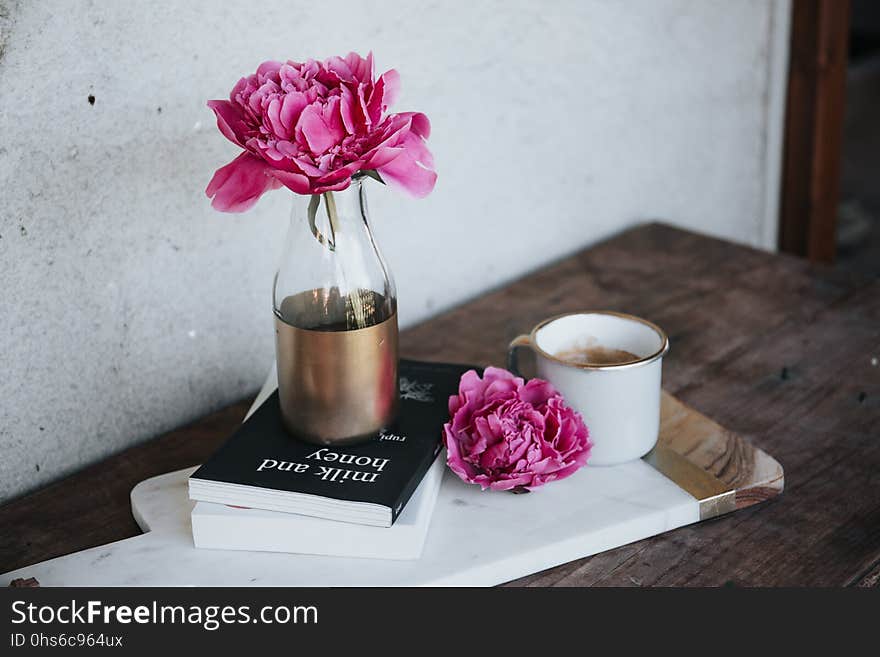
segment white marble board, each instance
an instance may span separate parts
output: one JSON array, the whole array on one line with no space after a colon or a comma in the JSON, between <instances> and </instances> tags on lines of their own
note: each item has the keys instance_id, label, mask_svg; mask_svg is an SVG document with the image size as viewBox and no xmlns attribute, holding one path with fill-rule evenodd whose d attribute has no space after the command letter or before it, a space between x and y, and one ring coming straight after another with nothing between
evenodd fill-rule
<instances>
[{"instance_id":1,"label":"white marble board","mask_svg":"<svg viewBox=\"0 0 880 657\"><path fill-rule=\"evenodd\" d=\"M494 585L699 521L704 518L762 501L782 491L783 469L771 457L665 394L658 459L641 460L613 467L586 467L569 478L523 495L485 491L460 481L448 470L445 475L421 560L411 561L360 559L291 554L195 549L191 535L187 477L194 468L169 473L140 482L131 493L132 513L145 534L11 571L0 577L0 585L20 577L35 577L42 586L341 586ZM680 481L678 472L701 475L690 489L700 500L662 474L658 468ZM257 407L275 386L271 375L253 406Z\"/></svg>"}]
</instances>

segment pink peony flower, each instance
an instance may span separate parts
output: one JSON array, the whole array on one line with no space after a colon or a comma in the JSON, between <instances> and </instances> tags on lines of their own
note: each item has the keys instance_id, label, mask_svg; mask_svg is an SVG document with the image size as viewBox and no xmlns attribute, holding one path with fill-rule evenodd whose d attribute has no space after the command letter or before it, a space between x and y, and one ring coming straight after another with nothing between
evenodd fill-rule
<instances>
[{"instance_id":1,"label":"pink peony flower","mask_svg":"<svg viewBox=\"0 0 880 657\"><path fill-rule=\"evenodd\" d=\"M464 481L496 490L529 489L569 476L587 462L591 447L588 431L580 415L570 408L549 382L534 378L526 383L506 370L488 366L482 379L473 369L462 375L458 394L449 399L450 421L443 426L448 466Z\"/></svg>"},{"instance_id":2,"label":"pink peony flower","mask_svg":"<svg viewBox=\"0 0 880 657\"><path fill-rule=\"evenodd\" d=\"M248 209L267 191L284 185L298 194L313 194L344 189L350 185L352 175L360 171L376 171L384 181L417 197L425 196L432 190L436 180L432 157L425 142L430 133L430 123L424 114L411 112L385 115L399 93L399 75L393 68L374 80L372 53L365 59L353 52L344 58L332 57L323 62L263 62L254 74L240 80L233 89L228 100L211 100L207 105L214 111L220 132L245 151L229 163L216 171L206 190L214 208L229 212L240 212Z\"/></svg>"}]
</instances>

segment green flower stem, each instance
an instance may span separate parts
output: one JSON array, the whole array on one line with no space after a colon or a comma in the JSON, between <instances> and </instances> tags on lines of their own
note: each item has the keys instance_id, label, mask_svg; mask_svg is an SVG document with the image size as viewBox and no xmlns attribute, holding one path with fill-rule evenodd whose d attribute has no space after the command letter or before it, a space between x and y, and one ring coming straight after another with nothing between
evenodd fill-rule
<instances>
[{"instance_id":1,"label":"green flower stem","mask_svg":"<svg viewBox=\"0 0 880 657\"><path fill-rule=\"evenodd\" d=\"M336 243L336 234L338 230L339 222L335 201L332 192L328 191L320 195L312 195L308 207L308 219L311 232L318 242L327 248L331 251L335 251ZM317 226L317 217L322 195L324 199L330 230L330 234L329 239Z\"/></svg>"},{"instance_id":2,"label":"green flower stem","mask_svg":"<svg viewBox=\"0 0 880 657\"><path fill-rule=\"evenodd\" d=\"M311 232L317 241L331 252L335 252L340 225L335 198L331 190L318 195L312 195L308 208L308 219ZM356 290L349 293L346 299L346 321L348 329L359 329L367 326L367 304L365 300L363 290ZM317 226L317 218L322 196L324 201L329 227L329 236L325 235ZM342 278L340 287L345 289L344 278L344 268L340 267L339 272ZM337 262L337 266L345 264Z\"/></svg>"}]
</instances>

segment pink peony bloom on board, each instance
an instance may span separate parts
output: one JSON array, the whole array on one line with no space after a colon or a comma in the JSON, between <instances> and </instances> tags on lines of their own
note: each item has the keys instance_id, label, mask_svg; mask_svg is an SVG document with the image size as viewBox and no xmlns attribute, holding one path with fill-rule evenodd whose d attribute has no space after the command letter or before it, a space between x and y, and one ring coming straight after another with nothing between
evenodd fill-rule
<instances>
[{"instance_id":1,"label":"pink peony bloom on board","mask_svg":"<svg viewBox=\"0 0 880 657\"><path fill-rule=\"evenodd\" d=\"M214 208L225 212L241 212L253 206L262 194L283 185L300 194L313 194L348 188L352 175L360 171L376 171L386 183L421 198L433 189L436 179L432 156L425 142L430 134L430 123L424 114L412 112L385 114L399 92L399 75L393 68L375 79L372 54L365 59L353 52L344 57L332 57L322 62L263 62L254 74L240 80L233 89L228 100L211 100L207 105L214 111L220 132L244 151L231 162L216 171L206 190Z\"/></svg>"},{"instance_id":2,"label":"pink peony bloom on board","mask_svg":"<svg viewBox=\"0 0 880 657\"><path fill-rule=\"evenodd\" d=\"M448 466L464 481L496 490L530 489L567 477L587 463L591 447L588 431L580 415L569 407L550 383L538 378L526 382L503 369L488 366L482 378L472 369L461 377L458 394L449 399L450 421L443 426Z\"/></svg>"}]
</instances>

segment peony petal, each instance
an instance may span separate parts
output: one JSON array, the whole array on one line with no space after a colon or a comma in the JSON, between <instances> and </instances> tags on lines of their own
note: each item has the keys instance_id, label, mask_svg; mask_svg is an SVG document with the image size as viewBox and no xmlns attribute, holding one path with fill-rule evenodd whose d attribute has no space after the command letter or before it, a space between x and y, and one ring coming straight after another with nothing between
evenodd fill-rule
<instances>
[{"instance_id":1,"label":"peony petal","mask_svg":"<svg viewBox=\"0 0 880 657\"><path fill-rule=\"evenodd\" d=\"M373 53L369 52L367 58L363 58L358 54L354 52L350 52L345 58L346 63L349 67L355 79L360 82L367 82L372 83L374 75L373 60Z\"/></svg>"},{"instance_id":2,"label":"peony petal","mask_svg":"<svg viewBox=\"0 0 880 657\"><path fill-rule=\"evenodd\" d=\"M311 162L304 157L301 156L294 158L294 161L301 170L307 175L313 177L319 177L323 175L323 172Z\"/></svg>"},{"instance_id":3,"label":"peony petal","mask_svg":"<svg viewBox=\"0 0 880 657\"><path fill-rule=\"evenodd\" d=\"M380 147L369 153L364 165L364 169L369 170L376 169L389 163L400 154L403 152L404 148Z\"/></svg>"},{"instance_id":4,"label":"peony petal","mask_svg":"<svg viewBox=\"0 0 880 657\"><path fill-rule=\"evenodd\" d=\"M316 182L322 184L334 184L342 180L350 179L352 175L363 168L363 163L359 160L323 174L321 176Z\"/></svg>"},{"instance_id":5,"label":"peony petal","mask_svg":"<svg viewBox=\"0 0 880 657\"><path fill-rule=\"evenodd\" d=\"M240 78L230 93L229 100L235 103L241 102L239 99L240 95L244 93L249 87L251 83L251 76Z\"/></svg>"},{"instance_id":6,"label":"peony petal","mask_svg":"<svg viewBox=\"0 0 880 657\"><path fill-rule=\"evenodd\" d=\"M269 60L264 62L259 65L256 73L259 76L266 76L277 75L283 63Z\"/></svg>"},{"instance_id":7,"label":"peony petal","mask_svg":"<svg viewBox=\"0 0 880 657\"><path fill-rule=\"evenodd\" d=\"M379 82L383 83L383 99L382 97L383 110L388 108L396 102L399 96L401 87L400 76L396 69L390 69L381 76Z\"/></svg>"},{"instance_id":8,"label":"peony petal","mask_svg":"<svg viewBox=\"0 0 880 657\"><path fill-rule=\"evenodd\" d=\"M246 138L247 126L244 121L240 108L232 102L224 100L209 100L207 105L215 114L218 128L224 136L237 145L243 147Z\"/></svg>"},{"instance_id":9,"label":"peony petal","mask_svg":"<svg viewBox=\"0 0 880 657\"><path fill-rule=\"evenodd\" d=\"M300 72L301 64L292 61L288 61L279 68L279 76L282 86L288 91L294 88L297 88L298 81L302 80Z\"/></svg>"},{"instance_id":10,"label":"peony petal","mask_svg":"<svg viewBox=\"0 0 880 657\"><path fill-rule=\"evenodd\" d=\"M261 153L270 165L275 166L279 166L287 157L273 145L269 145L261 150Z\"/></svg>"},{"instance_id":11,"label":"peony petal","mask_svg":"<svg viewBox=\"0 0 880 657\"><path fill-rule=\"evenodd\" d=\"M410 133L410 121L407 119L399 119L395 114L385 119L380 126L373 128L369 136L369 140L370 148L374 149L381 146L396 147L402 145L407 137Z\"/></svg>"},{"instance_id":12,"label":"peony petal","mask_svg":"<svg viewBox=\"0 0 880 657\"><path fill-rule=\"evenodd\" d=\"M301 194L308 194L312 193L310 186L310 182L307 176L293 172L272 169L270 175L282 184L296 193Z\"/></svg>"},{"instance_id":13,"label":"peony petal","mask_svg":"<svg viewBox=\"0 0 880 657\"><path fill-rule=\"evenodd\" d=\"M352 93L347 87L343 86L341 89L341 95L340 112L343 124L348 134L356 134L356 125L353 114L354 110L354 97Z\"/></svg>"},{"instance_id":14,"label":"peony petal","mask_svg":"<svg viewBox=\"0 0 880 657\"><path fill-rule=\"evenodd\" d=\"M217 170L206 189L206 195L212 199L212 206L219 211L228 212L242 212L253 206L264 192L280 187L278 181L268 175L271 170L264 161L248 152L241 154L231 162Z\"/></svg>"},{"instance_id":15,"label":"peony petal","mask_svg":"<svg viewBox=\"0 0 880 657\"><path fill-rule=\"evenodd\" d=\"M341 100L338 96L330 99L324 107L322 114L322 118L332 137L334 145L340 142L345 137L346 131L341 115L340 108Z\"/></svg>"},{"instance_id":16,"label":"peony petal","mask_svg":"<svg viewBox=\"0 0 880 657\"><path fill-rule=\"evenodd\" d=\"M509 478L492 481L487 486L493 490L502 491L507 491L520 486L529 487L532 482L532 474L527 473Z\"/></svg>"},{"instance_id":17,"label":"peony petal","mask_svg":"<svg viewBox=\"0 0 880 657\"><path fill-rule=\"evenodd\" d=\"M319 194L328 191L338 191L349 188L352 179L349 177L338 182L332 183L313 183L311 194Z\"/></svg>"},{"instance_id":18,"label":"peony petal","mask_svg":"<svg viewBox=\"0 0 880 657\"><path fill-rule=\"evenodd\" d=\"M275 149L288 158L295 159L299 153L297 146L291 142L286 140L280 140L275 143Z\"/></svg>"},{"instance_id":19,"label":"peony petal","mask_svg":"<svg viewBox=\"0 0 880 657\"><path fill-rule=\"evenodd\" d=\"M416 198L422 198L430 194L436 183L437 175L433 170L423 167L408 153L404 152L387 164L377 168L379 175L390 187L402 190Z\"/></svg>"},{"instance_id":20,"label":"peony petal","mask_svg":"<svg viewBox=\"0 0 880 657\"><path fill-rule=\"evenodd\" d=\"M372 82L375 77L374 59L373 52L369 51L367 56L364 61L365 65L365 79Z\"/></svg>"},{"instance_id":21,"label":"peony petal","mask_svg":"<svg viewBox=\"0 0 880 657\"><path fill-rule=\"evenodd\" d=\"M510 461L519 463L524 456L530 445L527 440L522 440L519 445L516 445L512 450L509 457Z\"/></svg>"},{"instance_id":22,"label":"peony petal","mask_svg":"<svg viewBox=\"0 0 880 657\"><path fill-rule=\"evenodd\" d=\"M346 82L354 82L354 74L350 66L345 60L338 56L333 56L326 60L325 65L327 70L335 74L338 80Z\"/></svg>"},{"instance_id":23,"label":"peony petal","mask_svg":"<svg viewBox=\"0 0 880 657\"><path fill-rule=\"evenodd\" d=\"M366 70L365 61L358 53L353 52L349 52L345 59L346 64L354 77L359 81Z\"/></svg>"},{"instance_id":24,"label":"peony petal","mask_svg":"<svg viewBox=\"0 0 880 657\"><path fill-rule=\"evenodd\" d=\"M504 380L514 381L517 377L515 375L506 369L493 366L489 366L485 368L483 377L485 381Z\"/></svg>"},{"instance_id":25,"label":"peony petal","mask_svg":"<svg viewBox=\"0 0 880 657\"><path fill-rule=\"evenodd\" d=\"M316 155L323 154L336 143L330 130L325 123L321 115L321 110L317 105L313 104L305 108L302 113L296 127L297 137L301 134L312 153Z\"/></svg>"},{"instance_id":26,"label":"peony petal","mask_svg":"<svg viewBox=\"0 0 880 657\"><path fill-rule=\"evenodd\" d=\"M482 381L478 373L473 368L464 373L460 379L459 390L463 392L479 387ZM486 370L496 369L491 367Z\"/></svg>"},{"instance_id":27,"label":"peony petal","mask_svg":"<svg viewBox=\"0 0 880 657\"><path fill-rule=\"evenodd\" d=\"M378 124L381 120L382 115L387 109L396 99L399 93L400 79L398 72L392 68L381 76L374 87L370 95L367 105L369 115L373 124Z\"/></svg>"},{"instance_id":28,"label":"peony petal","mask_svg":"<svg viewBox=\"0 0 880 657\"><path fill-rule=\"evenodd\" d=\"M281 122L288 134L291 134L298 121L303 110L308 105L305 94L298 92L290 92L285 95L282 105L280 115Z\"/></svg>"},{"instance_id":29,"label":"peony petal","mask_svg":"<svg viewBox=\"0 0 880 657\"><path fill-rule=\"evenodd\" d=\"M448 423L444 427L444 442L447 447L447 463L452 470L463 480L469 483L474 483L473 478L478 472L472 464L467 463L463 458L459 448L459 442L451 430Z\"/></svg>"},{"instance_id":30,"label":"peony petal","mask_svg":"<svg viewBox=\"0 0 880 657\"><path fill-rule=\"evenodd\" d=\"M367 104L365 99L367 91L364 84L360 84L357 89L356 96L354 100L354 110L353 115L356 125L364 128L364 132L368 130L372 127L372 122L367 108Z\"/></svg>"},{"instance_id":31,"label":"peony petal","mask_svg":"<svg viewBox=\"0 0 880 657\"><path fill-rule=\"evenodd\" d=\"M409 119L412 132L425 139L429 139L431 132L431 127L429 119L425 114L416 112L403 112L396 115L397 116Z\"/></svg>"},{"instance_id":32,"label":"peony petal","mask_svg":"<svg viewBox=\"0 0 880 657\"><path fill-rule=\"evenodd\" d=\"M270 101L266 110L265 116L271 128L273 134L280 138L286 137L287 133L280 119L280 112L282 105L282 99L277 96Z\"/></svg>"},{"instance_id":33,"label":"peony petal","mask_svg":"<svg viewBox=\"0 0 880 657\"><path fill-rule=\"evenodd\" d=\"M536 406L540 406L546 404L552 398L556 397L559 394L550 382L539 379L531 379L524 387L520 393L520 397L525 401Z\"/></svg>"}]
</instances>

